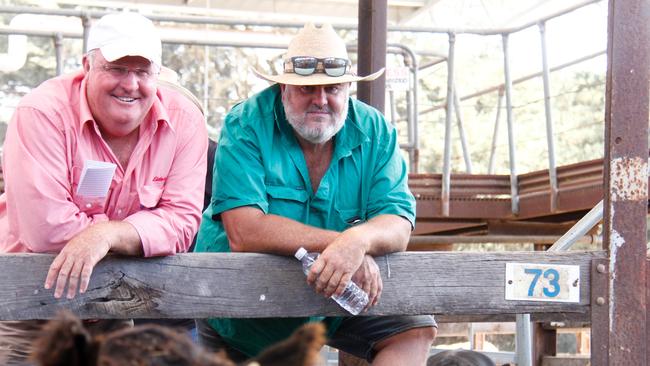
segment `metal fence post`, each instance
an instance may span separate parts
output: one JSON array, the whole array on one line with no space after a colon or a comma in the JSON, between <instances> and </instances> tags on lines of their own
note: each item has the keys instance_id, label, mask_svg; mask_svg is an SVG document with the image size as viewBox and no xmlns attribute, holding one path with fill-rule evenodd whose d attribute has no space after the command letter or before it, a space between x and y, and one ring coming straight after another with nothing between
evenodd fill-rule
<instances>
[{"instance_id":1,"label":"metal fence post","mask_svg":"<svg viewBox=\"0 0 650 366\"><path fill-rule=\"evenodd\" d=\"M513 214L516 215L519 213L519 203L518 188L516 164L515 144L514 139L514 123L512 109L512 83L510 74L508 42L509 34L503 34L502 38L503 40L504 67L506 106L507 118L508 134L509 156L510 173L511 195L511 209Z\"/></svg>"},{"instance_id":2,"label":"metal fence post","mask_svg":"<svg viewBox=\"0 0 650 366\"><path fill-rule=\"evenodd\" d=\"M453 33L448 33L449 43L448 59L447 94L447 106L445 122L444 160L443 166L442 189L441 195L442 215L445 216L449 216L450 190L450 181L451 169L450 165L451 145L451 121L453 114L454 102L454 62L455 34Z\"/></svg>"},{"instance_id":3,"label":"metal fence post","mask_svg":"<svg viewBox=\"0 0 650 366\"><path fill-rule=\"evenodd\" d=\"M553 127L551 109L550 90L549 69L547 57L545 23L540 21L539 26L541 42L542 59L543 71L542 76L544 88L544 100L546 123L547 145L548 150L549 172L549 180L551 192L550 203L551 212L555 212L557 208L558 188L555 157Z\"/></svg>"}]
</instances>

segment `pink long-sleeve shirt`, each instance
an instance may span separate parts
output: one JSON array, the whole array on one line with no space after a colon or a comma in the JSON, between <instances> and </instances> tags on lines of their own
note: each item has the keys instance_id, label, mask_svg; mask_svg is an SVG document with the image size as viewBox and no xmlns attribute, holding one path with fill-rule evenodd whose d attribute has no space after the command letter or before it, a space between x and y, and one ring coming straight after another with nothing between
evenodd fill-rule
<instances>
[{"instance_id":1,"label":"pink long-sleeve shirt","mask_svg":"<svg viewBox=\"0 0 650 366\"><path fill-rule=\"evenodd\" d=\"M178 92L166 87L159 87L151 109L140 127L139 140L126 167L122 167L103 138L87 104L83 72L49 79L22 99L15 112L8 128L3 151L3 166L6 192L0 196L0 252L58 252L74 236L93 223L109 220L123 220L133 225L139 234L145 256L160 256L186 251L191 243L199 224L204 192L208 138L203 115L195 105ZM106 199L90 200L76 194L85 160L110 162L117 165Z\"/></svg>"}]
</instances>

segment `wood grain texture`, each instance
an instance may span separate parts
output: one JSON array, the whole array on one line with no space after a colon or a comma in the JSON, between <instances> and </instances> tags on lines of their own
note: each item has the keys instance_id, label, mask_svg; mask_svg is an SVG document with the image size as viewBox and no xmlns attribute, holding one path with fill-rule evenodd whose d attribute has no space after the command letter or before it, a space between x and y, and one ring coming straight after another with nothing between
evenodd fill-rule
<instances>
[{"instance_id":1,"label":"wood grain texture","mask_svg":"<svg viewBox=\"0 0 650 366\"><path fill-rule=\"evenodd\" d=\"M93 273L88 291L71 300L53 298L53 290L44 290L43 284L53 256L42 254L0 254L0 320L44 319L53 317L59 309L66 308L83 318L194 318L217 317L288 317L312 315L346 315L333 301L318 295L307 285L299 262L292 258L250 253L201 253L149 259L118 257L110 257L100 262ZM366 314L379 315L406 314L443 314L447 316L483 315L487 316L518 313L555 314L563 318L582 318L589 317L591 260L605 258L605 252L573 252L565 253L521 252L477 253L405 252L376 258L383 278L384 288L379 304ZM573 304L523 301L506 301L504 297L505 262L572 264L581 266L581 285L580 303Z\"/></svg>"}]
</instances>

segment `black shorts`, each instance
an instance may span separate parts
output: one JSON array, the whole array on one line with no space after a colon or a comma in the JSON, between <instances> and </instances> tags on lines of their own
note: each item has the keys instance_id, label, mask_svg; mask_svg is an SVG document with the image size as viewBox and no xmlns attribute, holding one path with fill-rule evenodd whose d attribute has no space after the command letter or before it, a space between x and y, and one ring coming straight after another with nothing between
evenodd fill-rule
<instances>
[{"instance_id":1,"label":"black shorts","mask_svg":"<svg viewBox=\"0 0 650 366\"><path fill-rule=\"evenodd\" d=\"M372 362L376 354L375 345L383 340L402 332L415 328L428 327L438 327L432 315L418 315L416 316L361 316L344 318L340 325L332 337L328 340L327 344L332 347L368 361Z\"/></svg>"}]
</instances>

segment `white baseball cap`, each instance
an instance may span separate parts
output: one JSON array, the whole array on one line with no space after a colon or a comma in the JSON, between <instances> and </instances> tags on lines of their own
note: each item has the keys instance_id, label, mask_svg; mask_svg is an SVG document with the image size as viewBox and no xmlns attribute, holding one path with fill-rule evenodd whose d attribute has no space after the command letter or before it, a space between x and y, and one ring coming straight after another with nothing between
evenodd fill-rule
<instances>
[{"instance_id":1,"label":"white baseball cap","mask_svg":"<svg viewBox=\"0 0 650 366\"><path fill-rule=\"evenodd\" d=\"M111 62L123 57L130 56L138 56L143 57L160 66L162 49L160 37L153 23L148 19L138 13L130 12L123 12L109 14L102 17L91 27L87 42L87 50L99 49L106 60Z\"/></svg>"}]
</instances>

